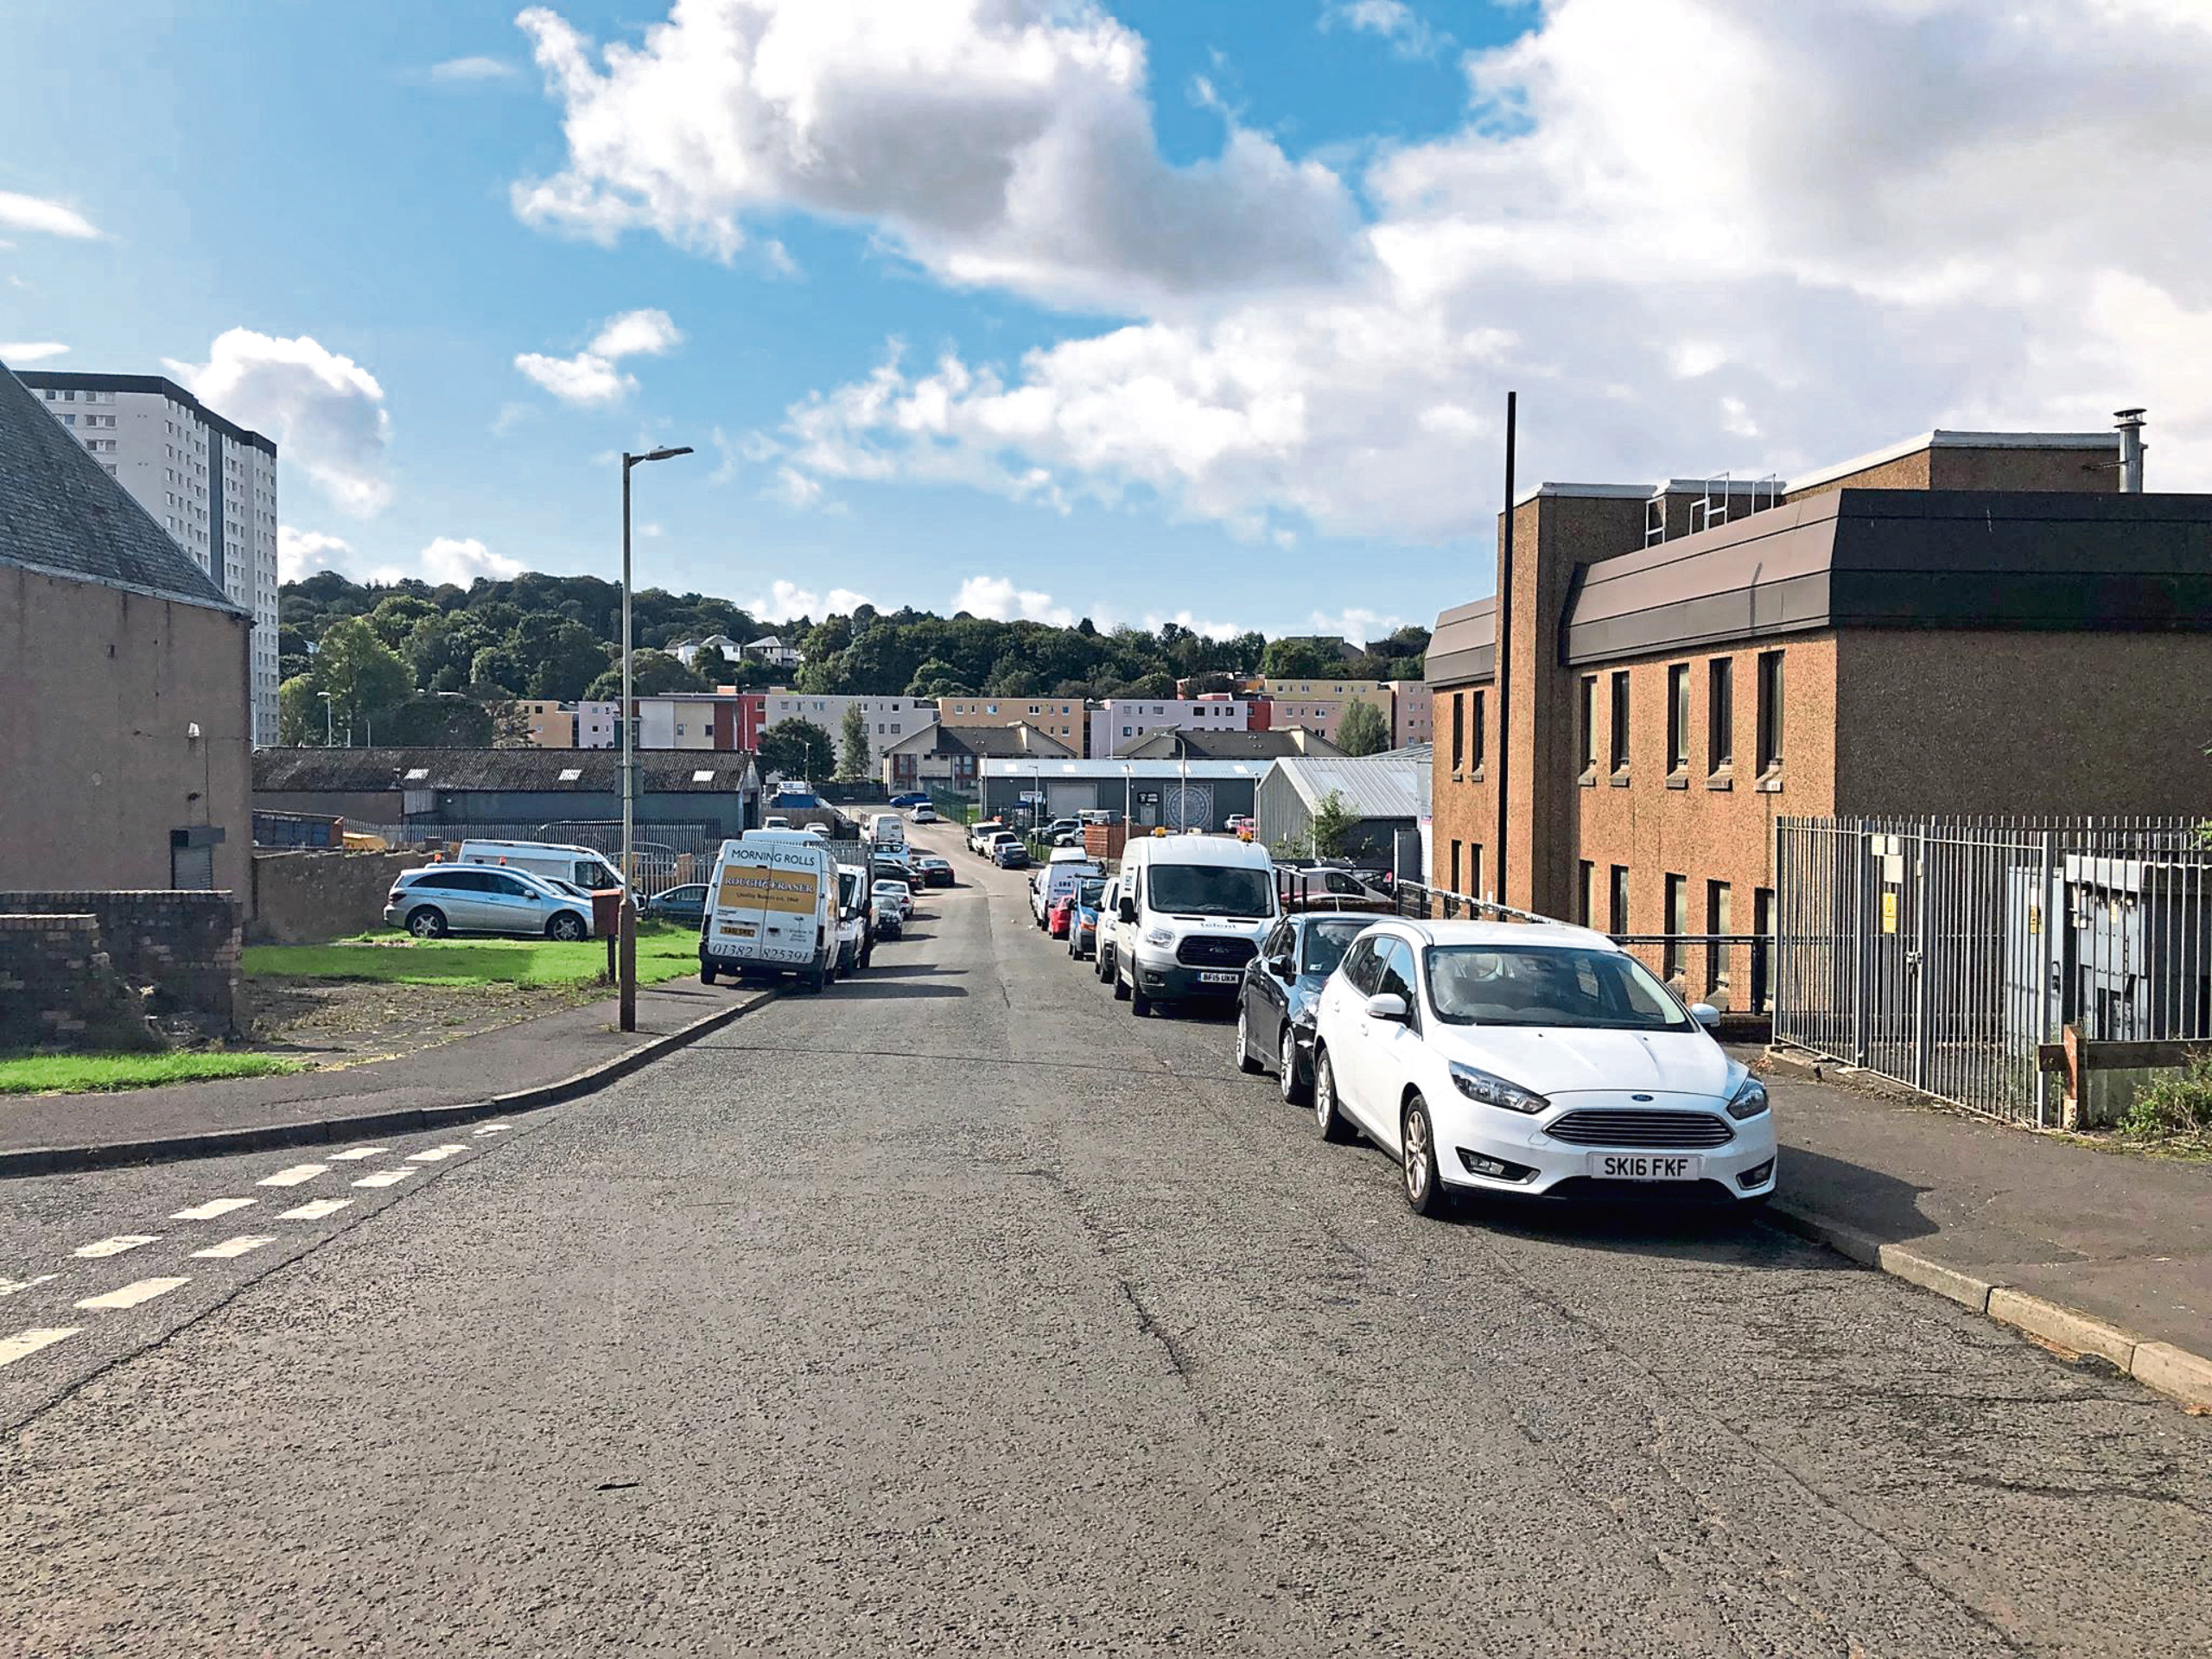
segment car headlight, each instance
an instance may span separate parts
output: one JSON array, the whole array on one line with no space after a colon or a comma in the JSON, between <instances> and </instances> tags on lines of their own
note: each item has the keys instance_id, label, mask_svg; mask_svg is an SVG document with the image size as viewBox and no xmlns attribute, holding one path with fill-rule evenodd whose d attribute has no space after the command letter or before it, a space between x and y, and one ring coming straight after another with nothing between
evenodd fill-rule
<instances>
[{"instance_id":1,"label":"car headlight","mask_svg":"<svg viewBox=\"0 0 2212 1659\"><path fill-rule=\"evenodd\" d=\"M1526 1115L1535 1115L1548 1109L1548 1100L1506 1079L1473 1067L1453 1062L1449 1069L1453 1084L1465 1097L1482 1103Z\"/></svg>"},{"instance_id":2,"label":"car headlight","mask_svg":"<svg viewBox=\"0 0 2212 1659\"><path fill-rule=\"evenodd\" d=\"M1141 936L1142 943L1162 949L1171 946L1174 941L1174 936L1171 930L1162 927L1157 927L1146 931Z\"/></svg>"},{"instance_id":3,"label":"car headlight","mask_svg":"<svg viewBox=\"0 0 2212 1659\"><path fill-rule=\"evenodd\" d=\"M1770 1100L1763 1084L1755 1077L1747 1076L1727 1105L1726 1110L1732 1118L1740 1121L1755 1117L1768 1111L1770 1108Z\"/></svg>"}]
</instances>

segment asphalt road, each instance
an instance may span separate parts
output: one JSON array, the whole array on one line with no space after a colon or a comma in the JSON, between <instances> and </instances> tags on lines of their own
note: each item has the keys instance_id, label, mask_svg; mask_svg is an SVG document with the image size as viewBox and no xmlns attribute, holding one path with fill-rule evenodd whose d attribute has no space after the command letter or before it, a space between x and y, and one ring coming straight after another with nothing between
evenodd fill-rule
<instances>
[{"instance_id":1,"label":"asphalt road","mask_svg":"<svg viewBox=\"0 0 2212 1659\"><path fill-rule=\"evenodd\" d=\"M1029 926L1020 881L953 852L963 880L861 981L773 1003L598 1096L481 1135L411 1137L344 1163L295 1153L0 1185L0 1654L1246 1653L1936 1656L2212 1653L2212 1427L2110 1374L2065 1363L1945 1303L1756 1225L1549 1214L1419 1222L1373 1152L1324 1146L1265 1081L1232 1071L1226 1021L1137 1019ZM134 1306L78 1304L169 1280ZM225 1197L255 1202L202 1220L174 1217ZM75 1332L10 1358L21 1332ZM266 1236L229 1258L194 1252Z\"/></svg>"}]
</instances>

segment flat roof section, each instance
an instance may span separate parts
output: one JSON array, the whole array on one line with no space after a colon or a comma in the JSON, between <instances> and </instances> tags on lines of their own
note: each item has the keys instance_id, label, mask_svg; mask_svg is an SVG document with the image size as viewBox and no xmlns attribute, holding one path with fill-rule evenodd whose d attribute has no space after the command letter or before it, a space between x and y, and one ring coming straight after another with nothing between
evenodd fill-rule
<instances>
[{"instance_id":1,"label":"flat roof section","mask_svg":"<svg viewBox=\"0 0 2212 1659\"><path fill-rule=\"evenodd\" d=\"M1567 621L1565 659L1576 665L1758 638L1840 627L2062 631L2212 631L2212 495L1846 489L1797 501L1711 531L1634 550L1591 565Z\"/></svg>"}]
</instances>

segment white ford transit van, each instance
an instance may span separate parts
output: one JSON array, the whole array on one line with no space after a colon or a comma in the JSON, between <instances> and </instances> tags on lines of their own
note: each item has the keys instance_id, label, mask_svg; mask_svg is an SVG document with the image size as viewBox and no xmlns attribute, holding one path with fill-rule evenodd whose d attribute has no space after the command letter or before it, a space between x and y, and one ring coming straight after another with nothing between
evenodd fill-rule
<instances>
[{"instance_id":1,"label":"white ford transit van","mask_svg":"<svg viewBox=\"0 0 2212 1659\"><path fill-rule=\"evenodd\" d=\"M1121 865L1113 938L1115 993L1141 1016L1156 1002L1234 997L1241 986L1244 967L1278 912L1272 861L1266 848L1253 842L1203 836L1138 838L1127 844Z\"/></svg>"}]
</instances>

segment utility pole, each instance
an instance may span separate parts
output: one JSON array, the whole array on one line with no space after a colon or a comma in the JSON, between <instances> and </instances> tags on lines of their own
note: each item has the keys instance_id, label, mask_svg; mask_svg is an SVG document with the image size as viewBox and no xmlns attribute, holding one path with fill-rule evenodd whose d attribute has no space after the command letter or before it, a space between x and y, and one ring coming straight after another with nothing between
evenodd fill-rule
<instances>
[{"instance_id":1,"label":"utility pole","mask_svg":"<svg viewBox=\"0 0 2212 1659\"><path fill-rule=\"evenodd\" d=\"M660 448L643 454L622 454L622 549L620 626L622 657L621 709L624 738L620 772L621 794L621 877L623 885L620 909L618 969L620 1031L636 1031L636 906L633 841L636 762L636 712L633 696L631 471L636 465L694 453L690 447Z\"/></svg>"},{"instance_id":2,"label":"utility pole","mask_svg":"<svg viewBox=\"0 0 2212 1659\"><path fill-rule=\"evenodd\" d=\"M1505 425L1505 503L1502 547L1499 559L1495 653L1497 715L1497 776L1496 788L1496 846L1493 867L1497 901L1510 904L1508 886L1509 791L1511 735L1510 715L1512 597L1518 393L1508 391Z\"/></svg>"}]
</instances>

